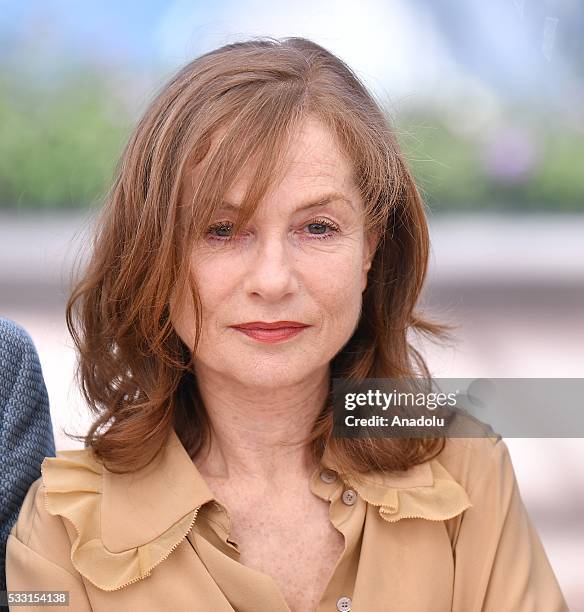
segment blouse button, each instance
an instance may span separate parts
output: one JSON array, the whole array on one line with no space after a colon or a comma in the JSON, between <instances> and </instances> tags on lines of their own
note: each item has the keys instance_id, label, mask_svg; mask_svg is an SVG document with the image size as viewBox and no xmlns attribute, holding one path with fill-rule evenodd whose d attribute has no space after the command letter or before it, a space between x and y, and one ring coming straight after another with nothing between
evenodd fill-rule
<instances>
[{"instance_id":1,"label":"blouse button","mask_svg":"<svg viewBox=\"0 0 584 612\"><path fill-rule=\"evenodd\" d=\"M328 469L324 469L326 470L321 471L320 476L321 480L326 483L329 484L335 481L337 477L336 473L333 471Z\"/></svg>"},{"instance_id":2,"label":"blouse button","mask_svg":"<svg viewBox=\"0 0 584 612\"><path fill-rule=\"evenodd\" d=\"M355 491L351 489L348 489L343 492L342 497L342 501L347 505L352 505L356 502L357 498L357 495Z\"/></svg>"},{"instance_id":3,"label":"blouse button","mask_svg":"<svg viewBox=\"0 0 584 612\"><path fill-rule=\"evenodd\" d=\"M338 599L337 604L337 610L340 612L350 612L352 608L351 606L352 600L348 597L342 597Z\"/></svg>"}]
</instances>

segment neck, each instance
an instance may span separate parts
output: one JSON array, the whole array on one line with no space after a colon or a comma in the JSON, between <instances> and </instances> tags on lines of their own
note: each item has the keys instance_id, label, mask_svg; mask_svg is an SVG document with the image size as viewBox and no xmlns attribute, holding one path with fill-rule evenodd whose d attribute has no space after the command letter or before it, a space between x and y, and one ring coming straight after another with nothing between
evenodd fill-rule
<instances>
[{"instance_id":1,"label":"neck","mask_svg":"<svg viewBox=\"0 0 584 612\"><path fill-rule=\"evenodd\" d=\"M200 393L210 422L211 438L195 459L195 463L203 476L221 481L236 478L240 482L269 486L308 478L315 466L307 445L302 444L302 440L309 434L316 419L323 407L328 393L330 373L328 368L292 386L273 389L268 393L223 380L217 373L196 371Z\"/></svg>"}]
</instances>

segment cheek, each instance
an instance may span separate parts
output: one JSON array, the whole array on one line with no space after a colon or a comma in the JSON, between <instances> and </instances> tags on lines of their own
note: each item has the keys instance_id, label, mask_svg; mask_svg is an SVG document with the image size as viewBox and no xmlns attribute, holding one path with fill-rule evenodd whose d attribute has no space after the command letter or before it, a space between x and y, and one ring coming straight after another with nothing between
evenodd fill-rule
<instances>
[{"instance_id":1,"label":"cheek","mask_svg":"<svg viewBox=\"0 0 584 612\"><path fill-rule=\"evenodd\" d=\"M194 309L191 297L185 294L180 301L173 293L169 302L171 322L176 333L189 348L192 348L194 341Z\"/></svg>"},{"instance_id":2,"label":"cheek","mask_svg":"<svg viewBox=\"0 0 584 612\"><path fill-rule=\"evenodd\" d=\"M212 324L212 318L222 300L221 292L224 279L219 270L207 262L191 267L191 275L197 288L203 315L203 333L206 324ZM190 292L186 291L180 300L173 294L170 299L171 321L175 330L181 339L191 348L194 344L196 316L194 303Z\"/></svg>"},{"instance_id":3,"label":"cheek","mask_svg":"<svg viewBox=\"0 0 584 612\"><path fill-rule=\"evenodd\" d=\"M237 272L234 266L233 258L224 260L220 259L212 260L209 258L200 258L196 265L191 265L191 275L198 289L200 302L204 313L212 315L217 311L217 307L223 303L229 291L231 283L230 279L234 278Z\"/></svg>"},{"instance_id":4,"label":"cheek","mask_svg":"<svg viewBox=\"0 0 584 612\"><path fill-rule=\"evenodd\" d=\"M362 298L361 285L361 260L356 255L348 255L344 257L338 257L319 266L315 266L311 269L310 278L312 289L311 293L315 296L323 312L331 318L352 321L359 313Z\"/></svg>"}]
</instances>

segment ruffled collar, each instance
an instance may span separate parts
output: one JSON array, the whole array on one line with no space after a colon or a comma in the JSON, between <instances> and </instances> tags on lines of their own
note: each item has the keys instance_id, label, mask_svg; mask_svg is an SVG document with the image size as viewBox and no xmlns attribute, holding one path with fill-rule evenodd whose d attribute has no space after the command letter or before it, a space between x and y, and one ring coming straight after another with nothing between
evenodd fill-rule
<instances>
[{"instance_id":1,"label":"ruffled collar","mask_svg":"<svg viewBox=\"0 0 584 612\"><path fill-rule=\"evenodd\" d=\"M103 469L103 496L101 508L103 517L102 538L105 546L112 552L119 552L139 546L158 537L179 520L195 509L214 499L213 495L204 479L183 446L173 428L166 445L158 460L138 471L131 474L116 474Z\"/></svg>"},{"instance_id":2,"label":"ruffled collar","mask_svg":"<svg viewBox=\"0 0 584 612\"><path fill-rule=\"evenodd\" d=\"M340 473L327 447L321 460L321 466L337 473L339 477L335 487L328 487L322 483L317 470L311 478L311 484L314 490L324 498L331 499L335 496L335 488L350 488L356 491L360 497L373 506L378 507L380 516L388 522L396 522L402 519L413 518L442 521L454 518L472 505L467 493L463 486L457 482L436 457L399 473L372 470L357 477Z\"/></svg>"},{"instance_id":3,"label":"ruffled collar","mask_svg":"<svg viewBox=\"0 0 584 612\"><path fill-rule=\"evenodd\" d=\"M75 568L94 585L103 590L116 590L145 577L176 548L191 530L200 507L214 498L205 481L186 451L176 433L173 429L162 451L149 466L129 474L119 474L108 471L94 456L91 449L57 451L57 457L45 457L41 467L46 509L50 514L68 519L76 529L77 536L71 547L71 560Z\"/></svg>"},{"instance_id":4,"label":"ruffled collar","mask_svg":"<svg viewBox=\"0 0 584 612\"><path fill-rule=\"evenodd\" d=\"M46 509L50 514L64 517L72 523L78 533L71 549L71 560L75 568L94 585L103 590L116 590L144 578L182 542L193 526L201 506L215 499L207 484L185 449L175 431L171 430L166 444L160 454L149 466L130 474L117 474L109 471L94 457L90 449L58 451L56 457L46 457L41 467ZM464 489L435 458L398 475L381 472L371 472L357 479L342 475L337 485L353 488L364 500L379 508L380 515L390 523L405 518L423 518L431 520L445 520L459 514L472 505ZM317 490L324 485L318 474L322 468L335 469L327 451L313 474L310 482Z\"/></svg>"}]
</instances>

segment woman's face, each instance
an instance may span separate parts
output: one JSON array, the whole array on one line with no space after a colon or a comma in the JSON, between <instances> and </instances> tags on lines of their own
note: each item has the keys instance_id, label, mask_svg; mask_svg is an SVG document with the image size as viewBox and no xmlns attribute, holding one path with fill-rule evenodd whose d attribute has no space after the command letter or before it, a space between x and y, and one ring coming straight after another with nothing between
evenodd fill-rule
<instances>
[{"instance_id":1,"label":"woman's face","mask_svg":"<svg viewBox=\"0 0 584 612\"><path fill-rule=\"evenodd\" d=\"M229 379L246 387L273 388L296 384L323 371L352 335L358 323L367 274L374 251L373 239L366 239L363 222L363 203L353 182L351 163L338 148L332 134L319 122L309 118L298 132L290 148L283 177L264 198L256 212L237 238L229 237L236 213L228 207L218 212L204 239L192 247L191 269L199 289L203 312L202 333L194 360L197 377L208 375L215 379ZM189 296L181 305L171 300L173 326L188 347L193 345L195 328L192 302ZM294 335L270 337L259 332L254 336L239 330L236 326L254 322L279 322L297 322L307 326ZM224 198L227 203L238 207L247 184L247 175L244 167L242 176ZM196 167L188 181L197 178Z\"/></svg>"}]
</instances>

